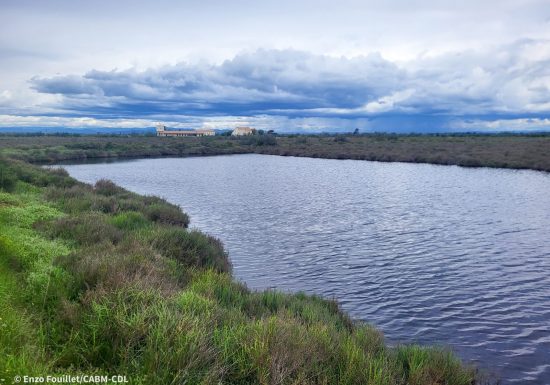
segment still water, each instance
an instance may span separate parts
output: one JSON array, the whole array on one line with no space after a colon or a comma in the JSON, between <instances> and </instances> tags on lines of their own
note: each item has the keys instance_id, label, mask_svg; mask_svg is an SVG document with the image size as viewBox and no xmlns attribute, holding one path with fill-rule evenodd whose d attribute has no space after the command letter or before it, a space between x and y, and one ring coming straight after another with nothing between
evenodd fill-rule
<instances>
[{"instance_id":1,"label":"still water","mask_svg":"<svg viewBox=\"0 0 550 385\"><path fill-rule=\"evenodd\" d=\"M298 158L257 155L235 155L218 157L146 159L97 164L63 165L73 177L88 183L107 177L130 190L145 194L159 195L180 206L191 215L192 225L221 239L229 252L236 277L254 289L273 288L288 291L303 291L336 298L354 317L367 321L382 329L389 343L411 342L447 344L462 357L495 374L506 383L550 385L550 174L537 172L414 164Z\"/></svg>"}]
</instances>

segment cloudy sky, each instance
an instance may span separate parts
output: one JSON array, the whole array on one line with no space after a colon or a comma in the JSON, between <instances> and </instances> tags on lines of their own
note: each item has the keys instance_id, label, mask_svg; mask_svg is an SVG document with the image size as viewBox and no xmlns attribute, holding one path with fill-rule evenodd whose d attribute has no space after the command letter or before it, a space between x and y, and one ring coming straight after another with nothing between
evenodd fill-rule
<instances>
[{"instance_id":1,"label":"cloudy sky","mask_svg":"<svg viewBox=\"0 0 550 385\"><path fill-rule=\"evenodd\" d=\"M154 1L0 0L0 127L143 128L160 121L171 127L197 127L230 128L241 123L281 131L348 131L357 127L364 131L465 131L550 130L550 0L376 1L372 0L306 1L293 0L263 1L236 0Z\"/></svg>"}]
</instances>

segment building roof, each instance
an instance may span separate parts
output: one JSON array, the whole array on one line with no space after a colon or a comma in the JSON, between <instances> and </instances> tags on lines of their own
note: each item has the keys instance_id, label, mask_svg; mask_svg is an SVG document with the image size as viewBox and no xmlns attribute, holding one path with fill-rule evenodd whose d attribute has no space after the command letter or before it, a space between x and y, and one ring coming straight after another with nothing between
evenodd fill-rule
<instances>
[{"instance_id":1,"label":"building roof","mask_svg":"<svg viewBox=\"0 0 550 385\"><path fill-rule=\"evenodd\" d=\"M171 134L169 133L188 134L207 133L216 132L212 129L207 129L187 130L168 130L164 129L162 132L166 134L166 133Z\"/></svg>"}]
</instances>

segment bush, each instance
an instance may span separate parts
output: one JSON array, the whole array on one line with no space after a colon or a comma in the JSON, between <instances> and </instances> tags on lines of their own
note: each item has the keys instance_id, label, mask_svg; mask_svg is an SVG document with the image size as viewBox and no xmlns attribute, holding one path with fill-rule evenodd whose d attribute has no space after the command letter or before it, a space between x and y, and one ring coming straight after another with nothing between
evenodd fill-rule
<instances>
[{"instance_id":1,"label":"bush","mask_svg":"<svg viewBox=\"0 0 550 385\"><path fill-rule=\"evenodd\" d=\"M144 208L144 204L139 196L128 192L120 188L114 187L120 191L114 195L105 194L113 189L111 188L104 188L105 186L99 188L104 194L99 194L97 189L83 183L79 183L69 188L48 187L45 191L45 195L46 199L55 202L65 211L71 213L78 213L86 211L99 211L105 213L117 213L121 211L142 211Z\"/></svg>"},{"instance_id":2,"label":"bush","mask_svg":"<svg viewBox=\"0 0 550 385\"><path fill-rule=\"evenodd\" d=\"M277 141L275 136L271 135L263 135L257 137L256 145L259 146L273 146L277 145Z\"/></svg>"},{"instance_id":3,"label":"bush","mask_svg":"<svg viewBox=\"0 0 550 385\"><path fill-rule=\"evenodd\" d=\"M14 270L23 270L23 263L19 259L18 251L16 247L10 239L2 234L0 234L0 255L4 261L6 261L8 266L9 266Z\"/></svg>"},{"instance_id":4,"label":"bush","mask_svg":"<svg viewBox=\"0 0 550 385\"><path fill-rule=\"evenodd\" d=\"M0 190L4 191L9 192L13 191L15 187L17 182L17 178L15 174L9 169L4 167L1 163L0 166Z\"/></svg>"},{"instance_id":5,"label":"bush","mask_svg":"<svg viewBox=\"0 0 550 385\"><path fill-rule=\"evenodd\" d=\"M217 271L226 272L231 270L231 266L227 255L220 241L212 237L197 231L193 231L189 232L183 229L174 227L165 227L159 229L151 234L153 247L165 256L173 259L185 266L190 267L211 268Z\"/></svg>"},{"instance_id":6,"label":"bush","mask_svg":"<svg viewBox=\"0 0 550 385\"><path fill-rule=\"evenodd\" d=\"M107 292L127 287L138 287L142 289L153 289L168 293L172 292L179 286L179 278L174 274L169 260L160 256L148 245L133 239L129 239L115 245L105 243L101 245L82 248L78 252L57 258L55 263L71 273L74 278L71 290L73 298L80 298L85 291L97 290Z\"/></svg>"},{"instance_id":7,"label":"bush","mask_svg":"<svg viewBox=\"0 0 550 385\"><path fill-rule=\"evenodd\" d=\"M336 135L334 138L334 142L347 142L349 141L347 137L343 135Z\"/></svg>"},{"instance_id":8,"label":"bush","mask_svg":"<svg viewBox=\"0 0 550 385\"><path fill-rule=\"evenodd\" d=\"M50 186L65 187L69 187L75 184L77 182L72 178L71 178L65 170L57 168L55 169L45 169L18 161L10 160L9 163L9 167L19 180L41 187ZM0 163L0 169L3 168Z\"/></svg>"},{"instance_id":9,"label":"bush","mask_svg":"<svg viewBox=\"0 0 550 385\"><path fill-rule=\"evenodd\" d=\"M68 188L62 188L51 186L45 189L44 195L46 199L57 204L63 211L71 213L79 213L85 211L89 211L92 205L92 196L91 189L88 185L78 184Z\"/></svg>"},{"instance_id":10,"label":"bush","mask_svg":"<svg viewBox=\"0 0 550 385\"><path fill-rule=\"evenodd\" d=\"M109 220L113 225L119 229L124 230L136 230L150 225L150 222L145 218L143 214L138 212L132 211L124 212L116 215Z\"/></svg>"},{"instance_id":11,"label":"bush","mask_svg":"<svg viewBox=\"0 0 550 385\"><path fill-rule=\"evenodd\" d=\"M165 202L161 203L154 203L144 208L144 212L147 217L151 220L155 222L184 227L188 227L189 223L189 217L184 213L183 213L179 207Z\"/></svg>"},{"instance_id":12,"label":"bush","mask_svg":"<svg viewBox=\"0 0 550 385\"><path fill-rule=\"evenodd\" d=\"M105 179L100 179L95 183L94 187L94 191L99 194L107 196L110 196L125 192L126 191L122 188L118 186L113 182L109 180Z\"/></svg>"},{"instance_id":13,"label":"bush","mask_svg":"<svg viewBox=\"0 0 550 385\"><path fill-rule=\"evenodd\" d=\"M240 144L254 146L272 146L277 145L277 138L273 135L249 135L239 138Z\"/></svg>"},{"instance_id":14,"label":"bush","mask_svg":"<svg viewBox=\"0 0 550 385\"><path fill-rule=\"evenodd\" d=\"M119 200L114 196L106 196L95 194L91 195L91 205L90 209L95 211L99 211L105 213L115 213L119 211Z\"/></svg>"},{"instance_id":15,"label":"bush","mask_svg":"<svg viewBox=\"0 0 550 385\"><path fill-rule=\"evenodd\" d=\"M118 198L117 201L118 210L123 211L136 211L144 213L145 205L142 198L141 199L131 196L126 198L122 197Z\"/></svg>"},{"instance_id":16,"label":"bush","mask_svg":"<svg viewBox=\"0 0 550 385\"><path fill-rule=\"evenodd\" d=\"M64 168L60 167L53 167L55 168L51 168L47 169L50 174L65 178L70 178L70 176L69 174Z\"/></svg>"},{"instance_id":17,"label":"bush","mask_svg":"<svg viewBox=\"0 0 550 385\"><path fill-rule=\"evenodd\" d=\"M91 212L74 217L65 217L52 222L43 222L37 226L49 233L52 236L75 241L81 245L94 245L106 242L115 244L121 240L123 236L123 232L111 224L106 221L105 215L99 213Z\"/></svg>"}]
</instances>

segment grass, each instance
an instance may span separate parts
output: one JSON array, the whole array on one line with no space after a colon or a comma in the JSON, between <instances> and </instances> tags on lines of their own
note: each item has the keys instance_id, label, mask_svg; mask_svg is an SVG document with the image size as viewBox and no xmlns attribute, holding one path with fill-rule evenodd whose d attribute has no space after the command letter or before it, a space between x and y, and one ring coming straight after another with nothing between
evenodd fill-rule
<instances>
[{"instance_id":1,"label":"grass","mask_svg":"<svg viewBox=\"0 0 550 385\"><path fill-rule=\"evenodd\" d=\"M96 374L123 374L134 384L150 385L187 384L473 384L481 380L475 370L463 364L448 350L431 347L410 346L388 347L381 333L370 325L351 320L339 307L337 302L302 293L286 294L275 291L254 292L232 279L228 257L219 241L200 232L187 230L188 218L178 208L158 198L133 194L107 181L91 186L77 182L60 170L45 170L17 160L0 159L0 166L14 181L0 190L0 376L9 385L15 375Z\"/></svg>"},{"instance_id":2,"label":"grass","mask_svg":"<svg viewBox=\"0 0 550 385\"><path fill-rule=\"evenodd\" d=\"M49 240L39 235L32 228L32 224L36 221L55 218L62 215L58 210L40 201L38 195L29 193L24 186L18 186L17 191L10 194L0 191L0 369L0 378L11 378L15 375L23 372L31 374L48 371L49 367L45 354L40 342L44 336L39 330L45 325L40 319L48 313L48 308L53 290L44 290L52 282L62 288L63 273L51 265L54 257L68 253L68 247L62 242L55 240Z\"/></svg>"},{"instance_id":3,"label":"grass","mask_svg":"<svg viewBox=\"0 0 550 385\"><path fill-rule=\"evenodd\" d=\"M472 167L491 167L550 171L550 134L502 134L496 135L466 134L430 135L413 134L409 135L383 134L344 135L293 135L285 136L259 135L244 137L217 136L200 138L188 137L114 136L0 135L0 155L31 162L53 163L68 160L128 157L199 156L250 153L321 158L368 160L372 161L426 163ZM0 174L0 185L12 183L13 176Z\"/></svg>"}]
</instances>

